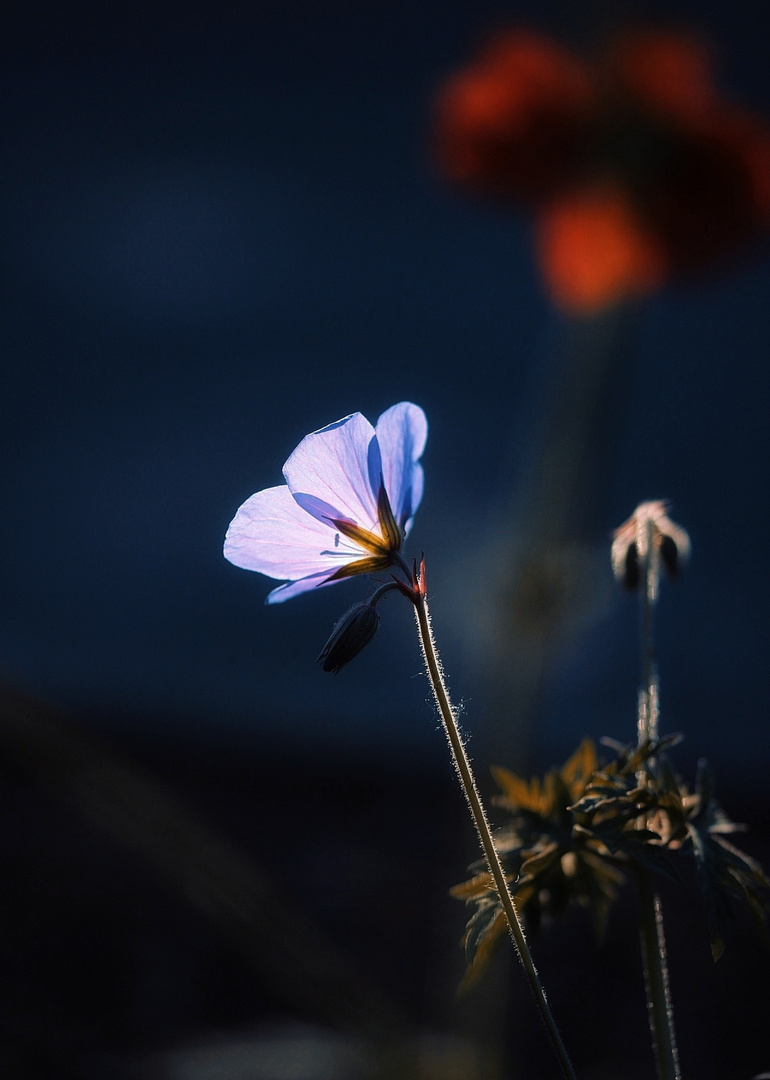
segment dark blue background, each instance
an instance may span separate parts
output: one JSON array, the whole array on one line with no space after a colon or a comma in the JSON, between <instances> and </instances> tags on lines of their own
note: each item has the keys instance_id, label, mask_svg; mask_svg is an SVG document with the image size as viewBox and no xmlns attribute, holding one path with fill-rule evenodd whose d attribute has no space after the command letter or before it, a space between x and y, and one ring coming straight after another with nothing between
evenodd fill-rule
<instances>
[{"instance_id":1,"label":"dark blue background","mask_svg":"<svg viewBox=\"0 0 770 1080\"><path fill-rule=\"evenodd\" d=\"M535 467L542 418L574 330L552 307L537 278L528 219L475 203L448 189L433 170L428 149L432 94L443 78L468 59L485 31L505 20L528 21L580 49L624 12L610 5L275 2L252 5L19 5L10 15L3 66L3 393L1 399L0 663L5 680L77 713L106 735L182 748L189 744L317 750L333 761L418 763L430 773L450 769L431 708L407 604L389 599L376 643L336 680L312 664L336 617L362 593L356 581L273 608L262 607L268 580L232 568L220 555L224 532L238 505L252 492L280 481L281 464L304 434L356 409L371 418L402 398L421 403L430 419L425 495L410 546L426 552L436 632L468 732L483 747L487 679L470 643L491 535ZM708 755L723 787L753 791L762 813L768 745L768 388L770 259L762 242L749 258L698 285L672 285L636 311L614 345L625 374L622 393L598 445L596 475L584 477L590 511L575 530L601 559L594 605L550 661L546 683L509 762L547 766L564 758L583 734L633 738L637 674L636 607L612 587L608 555L610 534L642 499L666 497L693 540L692 566L681 585L663 588L658 631L665 729L686 731L685 764ZM675 14L717 42L724 93L769 114L770 86L760 4L640 4L642 15Z\"/></svg>"},{"instance_id":2,"label":"dark blue background","mask_svg":"<svg viewBox=\"0 0 770 1080\"><path fill-rule=\"evenodd\" d=\"M268 582L232 570L220 557L221 537L237 505L255 489L280 481L280 465L304 433L357 408L371 417L402 397L421 403L430 417L426 496L412 540L429 554L437 625L452 673L461 662L444 612L452 565L483 554L484 533L508 465L519 467L533 429L533 403L558 328L536 278L527 221L476 205L445 189L431 168L427 146L432 91L498 19L527 13L492 4L472 13L463 6L274 4L245 8L84 8L68 15L42 7L19 13L5 73L6 102L3 220L5 240L2 532L2 662L8 675L58 701L193 718L244 731L300 715L304 737L374 747L383 740L434 752L415 647L396 642L409 626L395 611L379 642L342 681L325 679L311 664L331 622L356 593L356 583L267 612L260 607ZM692 289L674 288L651 300L623 359L633 372L594 537L603 538L644 498L667 497L694 540L692 572L683 590L665 598L665 694L705 750L745 762L741 738L758 747L766 727L766 534L767 257ZM616 604L559 669L548 735L559 751L587 727L623 734L619 713L634 697L617 693L617 670L630 677L629 608ZM751 30L753 9L678 5L678 11L718 41L724 91L760 109L769 103L763 44ZM565 5L548 4L536 24L580 45L594 31Z\"/></svg>"}]
</instances>

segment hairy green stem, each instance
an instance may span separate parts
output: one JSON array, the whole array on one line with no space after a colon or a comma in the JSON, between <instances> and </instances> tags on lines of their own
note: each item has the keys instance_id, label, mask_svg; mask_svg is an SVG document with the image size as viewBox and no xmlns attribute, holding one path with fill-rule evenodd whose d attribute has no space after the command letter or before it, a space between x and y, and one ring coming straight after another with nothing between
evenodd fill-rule
<instances>
[{"instance_id":1,"label":"hairy green stem","mask_svg":"<svg viewBox=\"0 0 770 1080\"><path fill-rule=\"evenodd\" d=\"M414 601L419 634L426 668L453 757L455 766L505 915L515 947L522 964L563 1074L569 1080L575 1080L575 1073L561 1038L535 967L514 902L478 791L453 708L450 702L432 631L427 603L423 595L417 593Z\"/></svg>"},{"instance_id":2,"label":"hairy green stem","mask_svg":"<svg viewBox=\"0 0 770 1080\"><path fill-rule=\"evenodd\" d=\"M642 524L643 534L639 539L638 545L643 562L644 578L640 596L640 626L642 687L638 715L638 739L640 743L646 739L654 740L658 737L657 693L657 676L654 655L654 606L657 598L659 571L659 555L655 545L652 520L649 516Z\"/></svg>"},{"instance_id":3,"label":"hairy green stem","mask_svg":"<svg viewBox=\"0 0 770 1080\"><path fill-rule=\"evenodd\" d=\"M640 915L640 927L650 1027L659 1080L681 1080L675 1037L661 905L648 872L640 869L637 880Z\"/></svg>"},{"instance_id":4,"label":"hairy green stem","mask_svg":"<svg viewBox=\"0 0 770 1080\"><path fill-rule=\"evenodd\" d=\"M650 1028L659 1080L681 1080L676 1041L661 904L648 871L638 868L637 883L640 917L640 932ZM640 538L639 549L643 556L644 577L641 593L641 617L640 621L642 684L639 696L638 721L638 741L655 740L659 735L659 693L654 651L654 607L657 597L660 572L660 558L653 531L653 521L649 517L641 524L646 533ZM643 770L640 774L640 782L645 782Z\"/></svg>"}]
</instances>

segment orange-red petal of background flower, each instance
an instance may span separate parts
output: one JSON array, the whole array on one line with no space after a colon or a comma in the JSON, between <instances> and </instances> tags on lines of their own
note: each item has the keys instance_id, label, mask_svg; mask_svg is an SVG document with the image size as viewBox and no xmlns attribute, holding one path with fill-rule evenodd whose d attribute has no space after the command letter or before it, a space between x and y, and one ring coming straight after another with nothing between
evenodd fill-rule
<instances>
[{"instance_id":1,"label":"orange-red petal of background flower","mask_svg":"<svg viewBox=\"0 0 770 1080\"><path fill-rule=\"evenodd\" d=\"M710 50L704 41L690 34L650 30L630 32L619 35L609 46L606 64L608 81L617 88L623 88L639 101L667 116L686 124L708 113L717 99L712 80L712 59Z\"/></svg>"},{"instance_id":2,"label":"orange-red petal of background flower","mask_svg":"<svg viewBox=\"0 0 770 1080\"><path fill-rule=\"evenodd\" d=\"M770 222L770 132L758 118L721 100L712 81L712 55L703 41L688 34L656 31L639 31L620 37L609 50L608 69L618 92L627 96L637 114L639 129L647 125L658 134L658 160L655 168L646 169L639 178L627 176L630 197L642 219L667 245L672 273L689 273L708 267L734 251Z\"/></svg>"},{"instance_id":3,"label":"orange-red petal of background flower","mask_svg":"<svg viewBox=\"0 0 770 1080\"><path fill-rule=\"evenodd\" d=\"M564 173L582 153L583 126L594 97L588 68L559 46L536 35L524 32L512 32L495 38L476 62L449 80L437 97L435 149L441 167L450 178L486 194L524 202L539 201L563 180Z\"/></svg>"},{"instance_id":4,"label":"orange-red petal of background flower","mask_svg":"<svg viewBox=\"0 0 770 1080\"><path fill-rule=\"evenodd\" d=\"M556 200L541 214L537 226L537 243L538 255L547 286L555 302L565 310L575 313L589 314L624 298L639 296L655 290L665 281L668 269L665 251L662 244L640 225L621 192L608 189L579 192Z\"/></svg>"}]
</instances>

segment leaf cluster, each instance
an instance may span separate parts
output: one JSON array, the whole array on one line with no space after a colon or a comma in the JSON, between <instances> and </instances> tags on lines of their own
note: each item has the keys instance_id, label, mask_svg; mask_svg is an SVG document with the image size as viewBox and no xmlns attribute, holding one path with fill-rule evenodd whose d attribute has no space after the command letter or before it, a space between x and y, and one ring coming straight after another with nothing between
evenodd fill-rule
<instances>
[{"instance_id":1,"label":"leaf cluster","mask_svg":"<svg viewBox=\"0 0 770 1080\"><path fill-rule=\"evenodd\" d=\"M661 874L682 883L682 859L693 861L707 917L713 958L718 959L724 949L733 898L744 902L764 937L770 902L770 881L759 865L726 838L744 827L731 821L714 798L707 765L701 762L693 791L672 771L665 754L681 737L674 735L630 747L604 741L613 756L600 764L595 744L586 738L562 768L528 781L501 767L491 769L501 793L492 801L506 812L507 823L494 835L517 907L530 933L536 932L543 923L563 915L572 904L588 909L597 937L602 936L612 906L629 872ZM483 863L475 863L470 878L450 891L473 908L463 939L469 966L462 986L475 982L508 927L492 880Z\"/></svg>"}]
</instances>

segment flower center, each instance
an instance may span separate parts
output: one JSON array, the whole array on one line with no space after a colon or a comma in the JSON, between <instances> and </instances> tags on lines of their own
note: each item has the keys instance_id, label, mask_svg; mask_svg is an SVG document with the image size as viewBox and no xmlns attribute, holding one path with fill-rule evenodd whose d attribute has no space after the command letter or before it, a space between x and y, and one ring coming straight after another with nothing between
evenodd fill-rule
<instances>
[{"instance_id":1,"label":"flower center","mask_svg":"<svg viewBox=\"0 0 770 1080\"><path fill-rule=\"evenodd\" d=\"M328 518L329 523L339 531L335 537L335 550L325 553L344 556L354 555L353 560L340 567L332 577L339 578L361 573L368 573L384 569L392 564L394 554L400 550L403 538L403 534L394 516L384 484L381 478L378 495L378 523L381 531L379 535L353 522L340 518ZM341 549L339 543L339 533L352 541L360 551L369 552L368 557L356 557L358 552Z\"/></svg>"}]
</instances>

